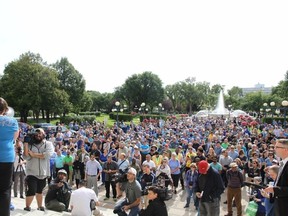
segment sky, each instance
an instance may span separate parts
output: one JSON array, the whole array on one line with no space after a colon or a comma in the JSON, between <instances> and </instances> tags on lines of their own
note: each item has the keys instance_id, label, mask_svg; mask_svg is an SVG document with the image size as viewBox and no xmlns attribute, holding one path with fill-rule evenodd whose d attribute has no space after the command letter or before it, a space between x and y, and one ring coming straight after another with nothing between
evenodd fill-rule
<instances>
[{"instance_id":1,"label":"sky","mask_svg":"<svg viewBox=\"0 0 288 216\"><path fill-rule=\"evenodd\" d=\"M174 84L189 77L195 77L197 82L208 82L212 85L217 84L224 85L226 90L234 86L243 87L252 87L259 82L267 87L275 86L283 79L288 67L288 33L287 29L288 15L287 11L288 1L246 0L237 1L229 0L180 0L176 1L166 0L147 0L143 1L131 0L87 0L82 1L68 0L24 0L0 1L0 74L2 74L6 65L28 51L40 54L44 61L52 64L63 57L67 57L69 61L83 76L86 81L86 90L93 90L101 92L113 92L115 87L123 85L128 77L148 71L159 76L164 86Z\"/></svg>"}]
</instances>

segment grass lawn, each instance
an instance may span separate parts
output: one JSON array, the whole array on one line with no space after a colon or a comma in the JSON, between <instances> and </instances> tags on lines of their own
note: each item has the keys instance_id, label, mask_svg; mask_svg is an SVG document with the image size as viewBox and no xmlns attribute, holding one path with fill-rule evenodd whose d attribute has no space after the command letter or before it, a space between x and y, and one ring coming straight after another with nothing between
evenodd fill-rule
<instances>
[{"instance_id":1,"label":"grass lawn","mask_svg":"<svg viewBox=\"0 0 288 216\"><path fill-rule=\"evenodd\" d=\"M106 126L111 127L113 126L116 121L112 119L110 119L108 114L101 114L101 115L96 117L96 121L99 122L106 122ZM138 117L139 118L134 118L133 121L135 124L139 124L140 122L140 118ZM129 125L131 123L129 122L124 122Z\"/></svg>"}]
</instances>

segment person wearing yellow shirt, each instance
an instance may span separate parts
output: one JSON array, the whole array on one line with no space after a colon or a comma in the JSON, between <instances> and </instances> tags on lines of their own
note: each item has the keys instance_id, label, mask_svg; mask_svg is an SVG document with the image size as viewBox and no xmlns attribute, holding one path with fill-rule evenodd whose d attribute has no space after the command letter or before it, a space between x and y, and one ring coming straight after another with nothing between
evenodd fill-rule
<instances>
[{"instance_id":1,"label":"person wearing yellow shirt","mask_svg":"<svg viewBox=\"0 0 288 216\"><path fill-rule=\"evenodd\" d=\"M195 151L193 151L193 147L191 145L190 147L189 145L188 150L186 153L186 158L187 156L190 157L192 159L197 155ZM190 170L190 165L189 168Z\"/></svg>"},{"instance_id":2,"label":"person wearing yellow shirt","mask_svg":"<svg viewBox=\"0 0 288 216\"><path fill-rule=\"evenodd\" d=\"M160 166L163 159L163 156L158 153L160 152L156 151L152 157L152 161L155 163L156 167L157 170L158 166Z\"/></svg>"}]
</instances>

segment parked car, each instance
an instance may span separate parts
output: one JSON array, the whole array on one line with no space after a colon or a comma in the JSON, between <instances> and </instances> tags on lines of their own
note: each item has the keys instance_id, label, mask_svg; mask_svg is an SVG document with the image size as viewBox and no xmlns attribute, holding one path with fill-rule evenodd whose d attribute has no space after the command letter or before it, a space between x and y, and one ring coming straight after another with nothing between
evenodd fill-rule
<instances>
[{"instance_id":1,"label":"parked car","mask_svg":"<svg viewBox=\"0 0 288 216\"><path fill-rule=\"evenodd\" d=\"M44 130L45 127L54 126L50 123L37 123L32 126L35 128L43 128Z\"/></svg>"}]
</instances>

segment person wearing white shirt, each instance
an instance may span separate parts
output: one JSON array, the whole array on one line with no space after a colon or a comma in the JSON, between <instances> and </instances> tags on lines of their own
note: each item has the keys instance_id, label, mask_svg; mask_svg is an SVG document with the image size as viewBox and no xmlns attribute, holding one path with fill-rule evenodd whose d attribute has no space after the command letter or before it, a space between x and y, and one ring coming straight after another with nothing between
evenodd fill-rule
<instances>
[{"instance_id":1,"label":"person wearing white shirt","mask_svg":"<svg viewBox=\"0 0 288 216\"><path fill-rule=\"evenodd\" d=\"M146 155L146 160L141 164L144 165L145 164L149 165L149 166L152 171L155 171L156 170L156 166L154 162L154 161L151 160L151 155L149 154Z\"/></svg>"},{"instance_id":2,"label":"person wearing white shirt","mask_svg":"<svg viewBox=\"0 0 288 216\"><path fill-rule=\"evenodd\" d=\"M72 192L70 201L71 215L74 216L90 216L92 215L92 211L90 207L90 204L91 200L94 200L97 206L98 204L99 206L98 198L93 190L85 187L85 183L84 181L80 181L79 184L79 189L76 190ZM96 216L103 216L103 215L97 207L94 211L93 215Z\"/></svg>"}]
</instances>

